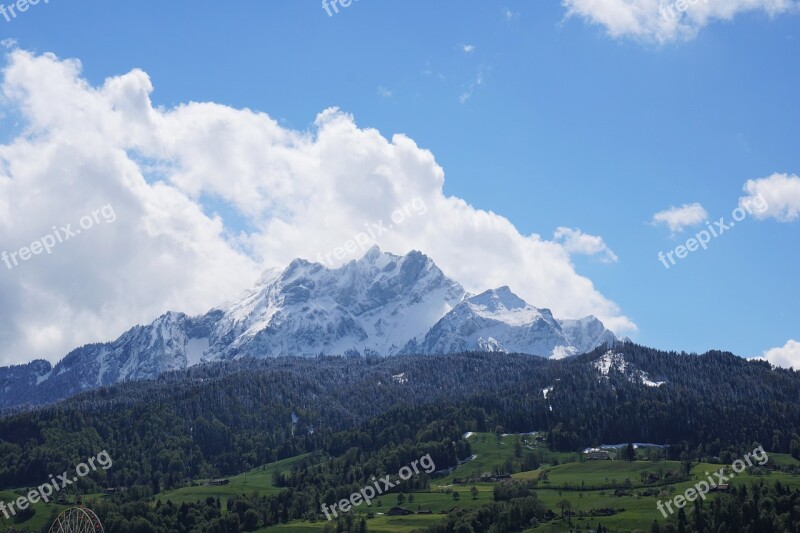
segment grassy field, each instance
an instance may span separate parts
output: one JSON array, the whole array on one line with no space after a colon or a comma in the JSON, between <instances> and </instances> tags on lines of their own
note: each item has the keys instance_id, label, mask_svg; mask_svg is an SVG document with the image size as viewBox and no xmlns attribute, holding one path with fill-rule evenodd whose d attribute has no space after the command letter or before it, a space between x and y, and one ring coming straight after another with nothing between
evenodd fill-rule
<instances>
[{"instance_id":1,"label":"grassy field","mask_svg":"<svg viewBox=\"0 0 800 533\"><path fill-rule=\"evenodd\" d=\"M244 494L251 494L255 492L265 495L277 493L281 490L272 483L272 477L275 472L287 472L296 464L308 458L312 454L306 454L259 467L246 473L228 478L231 483L221 486L212 486L202 485L206 480L198 480L195 486L186 487L162 493L157 497L163 502L169 500L178 505L184 502L204 501L208 496L219 497L224 508L229 497ZM19 524L15 524L9 520L4 522L0 520L0 533L5 532L4 525L13 526L22 531L40 531L45 525L49 525L52 521L54 511L60 513L74 504L74 496L68 500L69 505L65 505L38 503L32 506L36 514L29 520ZM22 490L11 492L0 492L0 501L9 502L14 501L28 491ZM84 496L89 501L105 496L97 494ZM5 518L0 512L0 519Z\"/></svg>"},{"instance_id":2,"label":"grassy field","mask_svg":"<svg viewBox=\"0 0 800 533\"><path fill-rule=\"evenodd\" d=\"M65 507L52 504L37 503L32 506L35 511L35 515L29 520L24 523L24 527L37 531L48 523L51 515L54 511L61 512ZM14 492L0 492L0 501L7 502L12 502L21 496ZM6 531L5 527L16 526L12 520L4 520L5 516L0 513L0 531Z\"/></svg>"},{"instance_id":3,"label":"grassy field","mask_svg":"<svg viewBox=\"0 0 800 533\"><path fill-rule=\"evenodd\" d=\"M209 480L200 480L193 486L167 491L159 495L158 499L164 502L168 500L178 505L185 502L205 501L208 497L220 498L223 508L230 497L245 494L249 495L256 492L262 495L269 495L276 494L282 490L273 484L273 475L277 472L281 473L290 471L294 465L300 463L311 456L311 454L306 454L258 467L246 473L227 478L231 482L226 485L219 486L203 485Z\"/></svg>"},{"instance_id":4,"label":"grassy field","mask_svg":"<svg viewBox=\"0 0 800 533\"><path fill-rule=\"evenodd\" d=\"M535 436L522 436L523 448L545 451L544 458L548 461L556 460L559 464L554 466L546 463L538 470L513 474L515 480L534 480L539 478L543 470L547 470L548 482L540 482L534 493L554 512L559 513L558 502L564 499L569 501L575 513L589 513L594 509L625 509L613 516L599 517L572 518L572 528L579 530L594 529L598 523L614 532L647 531L655 518L663 524L665 520L656 507L657 500L667 501L706 477L705 472L717 471L723 465L695 464L692 468L689 481L655 486L643 486L643 480L648 474L661 475L672 472L676 475L680 474L681 464L675 461L634 461L579 461L578 454L560 454L546 451L535 440ZM376 502L370 507L363 506L356 511L358 518L369 512L376 514L367 520L369 531L409 533L441 521L445 516L441 513L455 507L470 508L482 506L493 500L494 483L476 483L478 498L473 500L470 491L473 484L458 485L453 483L454 478L464 480L490 472L514 456L514 444L516 436L511 435L500 438L493 434L485 433L469 436L475 459L460 466L448 476L433 481L429 492L414 493L414 503L405 502L402 507L414 511L425 509L432 511L432 515L412 515L405 517L386 517L379 514L397 504L396 495L381 497L381 507L377 507ZM800 488L800 477L774 472L765 476L757 476L746 471L731 478L731 485L747 484L760 479L770 482L777 480L792 488ZM282 531L321 532L326 522L298 522L258 530L262 533ZM571 530L566 521L559 518L527 531L561 533ZM769 462L774 465L800 465L789 455L772 454ZM591 490L591 487L614 484L623 487L627 479L633 487L617 495L611 488ZM460 497L458 501L453 500L453 491L457 491ZM567 490L547 486L572 487ZM588 490L579 490L582 482ZM709 494L708 499L717 497Z\"/></svg>"},{"instance_id":5,"label":"grassy field","mask_svg":"<svg viewBox=\"0 0 800 533\"><path fill-rule=\"evenodd\" d=\"M444 478L435 480L435 484L441 486L451 485L454 479L467 479L493 473L495 467L502 466L506 461L515 459L515 440L519 437L523 452L535 451L541 455L546 463L576 461L580 458L578 454L553 452L549 450L541 443L537 441L535 435L508 435L501 437L491 433L479 433L470 435L469 439L475 459L460 466L452 473Z\"/></svg>"},{"instance_id":6,"label":"grassy field","mask_svg":"<svg viewBox=\"0 0 800 533\"><path fill-rule=\"evenodd\" d=\"M555 453L545 449L535 435L510 435L499 437L495 434L483 433L469 436L475 459L461 465L445 477L434 479L428 491L414 493L412 502L406 494L406 501L401 506L412 511L429 510L432 514L417 514L401 517L390 517L383 514L397 504L397 494L386 495L374 500L370 506L362 505L352 511L357 520L371 514L367 521L370 532L411 533L441 521L452 507L475 508L493 502L493 491L498 482L462 483L469 479L492 473L515 456L515 444L518 438L524 451L536 450L546 460L539 469L512 475L515 481L539 480L535 493L554 513L559 513L558 503L566 498L576 515L585 514L584 519L573 514L572 527L578 530L594 529L599 523L613 532L647 531L654 519L665 522L656 505L657 501L668 501L708 476L704 473L719 470L723 465L693 464L688 480L667 484L664 480L655 485L644 484L650 475L662 478L667 472L678 477L682 464L674 461L581 461L578 454ZM175 503L202 501L209 497L220 498L224 508L228 498L238 495L258 493L263 495L276 494L281 490L272 483L274 472L288 472L294 466L308 458L307 454L256 468L244 474L228 478L231 483L221 486L209 486L199 479L193 485L160 494L158 499ZM787 487L800 489L800 477L777 472L760 475L750 469L731 477L731 485L749 484L760 479L770 483L779 480ZM261 533L282 532L321 532L327 523L324 519L316 522L298 521L257 530ZM62 511L66 506L39 503L35 505L36 515L22 526L37 532L50 520L53 511ZM527 531L559 533L569 531L567 522L559 518ZM775 466L800 466L800 462L787 455L770 453L769 464ZM587 516L594 510L608 508L622 510L613 516L601 517ZM0 501L13 501L20 495L15 492L0 492ZM473 486L477 488L476 498L470 491ZM708 499L718 497L709 493Z\"/></svg>"}]
</instances>

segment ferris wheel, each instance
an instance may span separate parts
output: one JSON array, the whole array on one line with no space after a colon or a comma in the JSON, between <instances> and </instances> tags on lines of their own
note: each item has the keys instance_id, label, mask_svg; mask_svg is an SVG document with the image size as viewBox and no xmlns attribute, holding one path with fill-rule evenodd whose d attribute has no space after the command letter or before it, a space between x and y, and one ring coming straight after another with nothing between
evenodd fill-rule
<instances>
[{"instance_id":1,"label":"ferris wheel","mask_svg":"<svg viewBox=\"0 0 800 533\"><path fill-rule=\"evenodd\" d=\"M61 513L51 527L48 533L105 533L102 524L94 512L89 509L78 507L73 507Z\"/></svg>"}]
</instances>

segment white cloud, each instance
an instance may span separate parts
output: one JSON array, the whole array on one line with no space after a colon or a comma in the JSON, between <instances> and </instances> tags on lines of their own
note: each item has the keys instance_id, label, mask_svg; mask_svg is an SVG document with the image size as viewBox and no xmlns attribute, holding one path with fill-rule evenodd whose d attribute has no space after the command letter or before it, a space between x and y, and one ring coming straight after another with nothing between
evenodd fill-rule
<instances>
[{"instance_id":1,"label":"white cloud","mask_svg":"<svg viewBox=\"0 0 800 533\"><path fill-rule=\"evenodd\" d=\"M756 218L760 219L773 218L781 222L790 222L796 220L800 217L800 178L796 175L780 174L776 173L766 178L753 180L749 180L744 187L747 196L740 198L740 205L744 208L750 208Z\"/></svg>"},{"instance_id":2,"label":"white cloud","mask_svg":"<svg viewBox=\"0 0 800 533\"><path fill-rule=\"evenodd\" d=\"M568 16L578 16L590 22L604 26L609 34L614 37L631 37L648 41L663 42L693 39L702 28L714 21L728 21L740 14L750 12L762 12L772 16L798 10L798 3L794 0L689 0L679 2L668 0L562 0L562 4L567 10Z\"/></svg>"},{"instance_id":3,"label":"white cloud","mask_svg":"<svg viewBox=\"0 0 800 533\"><path fill-rule=\"evenodd\" d=\"M784 368L793 368L800 371L800 342L794 340L790 340L782 347L774 348L766 351L760 359L770 362L772 365Z\"/></svg>"},{"instance_id":4,"label":"white cloud","mask_svg":"<svg viewBox=\"0 0 800 533\"><path fill-rule=\"evenodd\" d=\"M607 246L602 237L585 234L579 229L575 229L564 227L558 227L555 232L554 237L554 241L560 243L568 253L594 256L598 256L602 262L610 263L617 262L618 258L611 249Z\"/></svg>"},{"instance_id":5,"label":"white cloud","mask_svg":"<svg viewBox=\"0 0 800 533\"><path fill-rule=\"evenodd\" d=\"M504 17L506 21L510 22L519 18L520 14L519 12L514 12L508 8L504 8L503 11L503 17Z\"/></svg>"},{"instance_id":6,"label":"white cloud","mask_svg":"<svg viewBox=\"0 0 800 533\"><path fill-rule=\"evenodd\" d=\"M567 319L594 313L620 334L636 328L620 309L574 269L564 244L521 233L504 217L472 207L464 200L443 194L444 172L431 153L403 134L386 139L377 130L357 127L352 117L332 108L319 114L311 131L290 131L265 114L211 103L186 103L170 109L154 108L150 99L152 84L145 73L137 69L94 87L82 78L80 62L16 50L10 53L2 84L2 110L21 114L25 132L0 147L0 250L18 250L51 231L51 226L69 223L107 203L113 205L118 219L62 244L50 255L39 255L11 270L0 267L0 364L25 361L37 356L54 360L81 344L112 339L134 324L146 323L169 309L197 315L251 287L264 268L285 266L295 256L314 260L364 229L364 224L389 220L392 211L418 197L428 206L426 214L412 217L374 240L385 250L402 254L416 248L430 255L445 272L473 292L508 284L522 297ZM215 206L229 218L222 218L206 206Z\"/></svg>"},{"instance_id":7,"label":"white cloud","mask_svg":"<svg viewBox=\"0 0 800 533\"><path fill-rule=\"evenodd\" d=\"M686 228L702 224L708 220L708 214L701 204L695 203L693 204L685 204L680 207L672 207L666 210L656 213L653 218L653 224L666 224L673 233L678 233Z\"/></svg>"},{"instance_id":8,"label":"white cloud","mask_svg":"<svg viewBox=\"0 0 800 533\"><path fill-rule=\"evenodd\" d=\"M473 52L476 48L476 46L471 44L462 44L464 45L460 45L460 47L463 52L468 54Z\"/></svg>"}]
</instances>

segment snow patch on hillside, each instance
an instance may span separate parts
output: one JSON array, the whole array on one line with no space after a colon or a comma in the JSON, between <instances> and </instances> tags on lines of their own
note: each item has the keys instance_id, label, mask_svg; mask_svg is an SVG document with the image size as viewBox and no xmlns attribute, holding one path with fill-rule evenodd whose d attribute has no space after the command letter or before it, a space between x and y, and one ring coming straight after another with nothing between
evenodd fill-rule
<instances>
[{"instance_id":1,"label":"snow patch on hillside","mask_svg":"<svg viewBox=\"0 0 800 533\"><path fill-rule=\"evenodd\" d=\"M667 383L664 381L653 381L648 374L642 370L633 368L626 360L623 354L608 351L592 364L600 375L600 379L609 379L610 372L614 370L624 375L631 383L638 383L650 387L659 387Z\"/></svg>"},{"instance_id":2,"label":"snow patch on hillside","mask_svg":"<svg viewBox=\"0 0 800 533\"><path fill-rule=\"evenodd\" d=\"M392 378L395 382L402 384L409 382L405 372L397 375L393 375Z\"/></svg>"},{"instance_id":3,"label":"snow patch on hillside","mask_svg":"<svg viewBox=\"0 0 800 533\"><path fill-rule=\"evenodd\" d=\"M623 354L615 353L608 351L601 358L594 362L595 369L602 375L607 377L611 369L615 369L621 373L625 374L627 367L627 363Z\"/></svg>"}]
</instances>

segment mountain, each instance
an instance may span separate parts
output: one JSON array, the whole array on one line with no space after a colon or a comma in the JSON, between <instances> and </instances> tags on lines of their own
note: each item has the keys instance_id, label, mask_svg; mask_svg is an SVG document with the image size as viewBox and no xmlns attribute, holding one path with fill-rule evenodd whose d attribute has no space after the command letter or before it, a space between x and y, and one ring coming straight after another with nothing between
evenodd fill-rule
<instances>
[{"instance_id":1,"label":"mountain","mask_svg":"<svg viewBox=\"0 0 800 533\"><path fill-rule=\"evenodd\" d=\"M434 325L421 342L412 339L403 349L403 353L426 354L457 353L468 351L520 353L559 358L589 351L596 347L618 340L597 318L591 316L578 320L556 320L549 309L539 309L527 303L512 292L509 287L505 286L495 290L489 290L479 295L467 297Z\"/></svg>"},{"instance_id":2,"label":"mountain","mask_svg":"<svg viewBox=\"0 0 800 533\"><path fill-rule=\"evenodd\" d=\"M167 371L183 369L198 363L206 346L201 339L209 336L212 324L222 315L219 311L213 311L202 317L192 318L180 313L168 312L147 326L137 326L126 332L114 342L87 345L72 351L53 367L46 361L37 361L24 365L0 369L0 408L28 404L41 404L59 400L81 391L126 381L152 379Z\"/></svg>"},{"instance_id":3,"label":"mountain","mask_svg":"<svg viewBox=\"0 0 800 533\"><path fill-rule=\"evenodd\" d=\"M619 340L611 331L607 329L601 321L591 315L580 319L574 320L567 319L558 321L565 336L574 349L574 353L585 353L590 351L601 345L607 345Z\"/></svg>"},{"instance_id":4,"label":"mountain","mask_svg":"<svg viewBox=\"0 0 800 533\"><path fill-rule=\"evenodd\" d=\"M196 318L170 311L147 326L136 326L111 343L91 344L72 351L54 367L44 361L0 369L0 408L49 403L91 389L124 381L152 379L167 371L189 368L202 362L224 361L249 357L348 355L446 354L468 351L509 352L559 358L588 351L617 339L595 316L576 320L556 320L549 310L533 307L504 287L477 295L468 294L460 284L447 277L425 254L415 251L400 257L374 247L361 258L334 269L300 259L293 260L285 270L270 270L263 275L254 289L237 299Z\"/></svg>"}]
</instances>

